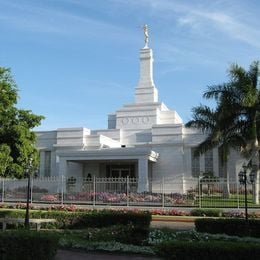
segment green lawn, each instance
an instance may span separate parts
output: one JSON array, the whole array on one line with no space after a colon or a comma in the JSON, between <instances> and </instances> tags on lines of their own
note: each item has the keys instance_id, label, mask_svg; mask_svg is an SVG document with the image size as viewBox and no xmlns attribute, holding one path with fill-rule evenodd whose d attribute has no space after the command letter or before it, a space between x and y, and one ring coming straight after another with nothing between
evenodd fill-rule
<instances>
[{"instance_id":1,"label":"green lawn","mask_svg":"<svg viewBox=\"0 0 260 260\"><path fill-rule=\"evenodd\" d=\"M194 205L195 206L203 208L244 208L245 206L245 198L243 194L239 195L230 195L230 198L225 198L220 194L204 195L204 193L201 197L197 197L195 202ZM248 207L255 208L260 208L260 204L258 205L254 204L253 201L253 196L249 193L247 198L248 206Z\"/></svg>"}]
</instances>

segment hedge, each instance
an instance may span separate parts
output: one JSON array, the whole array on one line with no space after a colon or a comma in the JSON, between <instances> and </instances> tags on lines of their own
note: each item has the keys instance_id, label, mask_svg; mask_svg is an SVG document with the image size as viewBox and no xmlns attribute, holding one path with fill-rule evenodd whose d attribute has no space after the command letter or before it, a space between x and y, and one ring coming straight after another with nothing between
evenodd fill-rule
<instances>
[{"instance_id":1,"label":"hedge","mask_svg":"<svg viewBox=\"0 0 260 260\"><path fill-rule=\"evenodd\" d=\"M148 239L149 231L147 228L139 227L141 226L123 225L117 225L115 226L106 227L100 228L90 228L85 231L85 236L86 240L93 241L99 241L97 242L104 241L104 242L108 241L113 242L111 241L127 244L141 245Z\"/></svg>"},{"instance_id":2,"label":"hedge","mask_svg":"<svg viewBox=\"0 0 260 260\"><path fill-rule=\"evenodd\" d=\"M54 259L57 251L58 245L58 237L57 235L44 232L16 231L12 231L8 232L4 232L0 233L0 259L7 260L18 260L16 259L23 260L49 260Z\"/></svg>"},{"instance_id":3,"label":"hedge","mask_svg":"<svg viewBox=\"0 0 260 260\"><path fill-rule=\"evenodd\" d=\"M48 227L54 226L56 228L69 228L78 229L92 227L105 227L113 225L130 225L139 226L145 228L149 228L151 220L151 214L148 212L119 211L107 210L102 210L98 211L96 210L84 212L74 212L52 211L44 211L30 210L30 218L53 218L58 221L54 224L47 224ZM0 213L0 217L7 217L24 218L25 214L25 210L2 210Z\"/></svg>"},{"instance_id":4,"label":"hedge","mask_svg":"<svg viewBox=\"0 0 260 260\"><path fill-rule=\"evenodd\" d=\"M217 217L221 217L223 213L223 210L219 209L192 209L190 213L191 216L200 216Z\"/></svg>"},{"instance_id":5,"label":"hedge","mask_svg":"<svg viewBox=\"0 0 260 260\"><path fill-rule=\"evenodd\" d=\"M164 242L156 246L156 250L159 255L167 259L195 260L209 260L207 259L221 260L225 259L226 260L246 260L244 259L251 260L260 259L260 245L258 244L238 242L216 241L202 242L174 241L169 242Z\"/></svg>"},{"instance_id":6,"label":"hedge","mask_svg":"<svg viewBox=\"0 0 260 260\"><path fill-rule=\"evenodd\" d=\"M260 220L251 219L247 222L243 219L196 219L195 222L195 227L198 232L203 232L216 234L217 233L221 233L233 236L247 236L260 238Z\"/></svg>"}]
</instances>

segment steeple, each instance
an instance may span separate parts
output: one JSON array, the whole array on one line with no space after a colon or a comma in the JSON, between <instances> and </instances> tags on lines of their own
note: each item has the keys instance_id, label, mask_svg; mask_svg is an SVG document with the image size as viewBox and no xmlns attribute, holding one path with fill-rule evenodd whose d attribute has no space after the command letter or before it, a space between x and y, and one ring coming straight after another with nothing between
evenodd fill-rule
<instances>
[{"instance_id":1,"label":"steeple","mask_svg":"<svg viewBox=\"0 0 260 260\"><path fill-rule=\"evenodd\" d=\"M137 86L135 90L135 102L137 103L158 102L158 91L155 86L153 80L153 54L152 50L148 46L148 41L149 37L148 33L148 29L147 25L144 25L143 30L144 28L144 36L145 46L140 51L140 78Z\"/></svg>"},{"instance_id":2,"label":"steeple","mask_svg":"<svg viewBox=\"0 0 260 260\"><path fill-rule=\"evenodd\" d=\"M152 137L154 126L159 125L181 124L183 122L176 111L170 110L167 107L163 102L158 102L158 92L154 84L153 77L153 54L152 49L149 48L148 43L149 38L147 26L144 26L144 46L140 51L140 78L138 84L135 89L135 102L131 104L126 104L121 108L115 112L117 113L109 114L108 121L108 129L116 129L120 130L120 139L126 145L131 142L135 144L140 142L140 137L144 143L149 143L155 140L156 136Z\"/></svg>"}]
</instances>

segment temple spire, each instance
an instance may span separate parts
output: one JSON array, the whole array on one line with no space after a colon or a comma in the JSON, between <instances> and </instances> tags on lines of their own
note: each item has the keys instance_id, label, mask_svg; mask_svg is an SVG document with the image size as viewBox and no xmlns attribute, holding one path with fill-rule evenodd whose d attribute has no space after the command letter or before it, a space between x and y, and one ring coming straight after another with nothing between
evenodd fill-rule
<instances>
[{"instance_id":1,"label":"temple spire","mask_svg":"<svg viewBox=\"0 0 260 260\"><path fill-rule=\"evenodd\" d=\"M135 102L137 103L158 102L158 92L154 84L153 77L153 51L148 46L149 35L148 34L148 27L146 24L143 26L145 39L145 46L140 51L140 76L138 84L135 90Z\"/></svg>"}]
</instances>

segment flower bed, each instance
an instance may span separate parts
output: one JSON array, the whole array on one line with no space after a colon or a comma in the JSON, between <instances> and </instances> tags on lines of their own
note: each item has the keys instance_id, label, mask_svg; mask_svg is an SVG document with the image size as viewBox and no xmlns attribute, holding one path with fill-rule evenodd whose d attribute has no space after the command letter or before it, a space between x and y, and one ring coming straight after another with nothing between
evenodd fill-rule
<instances>
[{"instance_id":1,"label":"flower bed","mask_svg":"<svg viewBox=\"0 0 260 260\"><path fill-rule=\"evenodd\" d=\"M109 203L126 203L127 201L132 204L141 203L139 204L146 203L151 203L160 204L164 201L165 204L176 205L187 205L192 204L187 195L185 195L178 193L166 194L162 195L161 193L129 193L128 195L125 193L101 192L76 192L64 194L64 200L69 201L91 202L95 200L96 202ZM58 201L59 196L55 194L47 194L50 196L44 195L41 197L41 201Z\"/></svg>"},{"instance_id":2,"label":"flower bed","mask_svg":"<svg viewBox=\"0 0 260 260\"><path fill-rule=\"evenodd\" d=\"M52 202L59 201L59 197L56 193L56 195L49 194L45 194L43 195L42 195L40 199L41 201L45 201Z\"/></svg>"}]
</instances>

